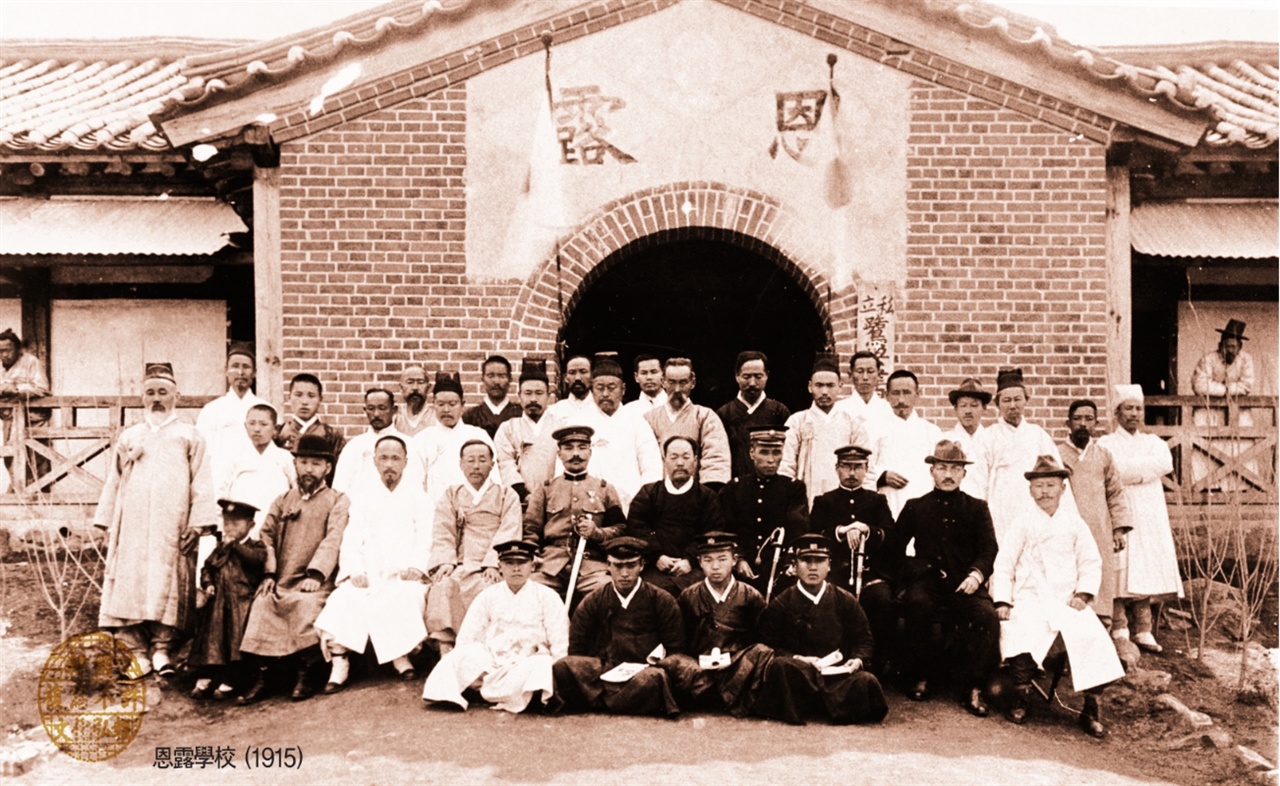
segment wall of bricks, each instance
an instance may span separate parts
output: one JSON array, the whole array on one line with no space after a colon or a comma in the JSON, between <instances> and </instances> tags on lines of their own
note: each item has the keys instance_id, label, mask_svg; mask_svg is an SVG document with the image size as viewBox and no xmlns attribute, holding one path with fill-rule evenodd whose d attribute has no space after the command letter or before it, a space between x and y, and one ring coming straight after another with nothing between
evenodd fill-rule
<instances>
[{"instance_id":1,"label":"wall of bricks","mask_svg":"<svg viewBox=\"0 0 1280 786\"><path fill-rule=\"evenodd\" d=\"M477 363L491 350L517 355L515 347L505 346L506 327L518 289L518 284L466 282L463 248L465 84L347 123L283 147L281 159L281 193L284 371L286 379L301 371L316 373L326 382L326 415L352 434L365 427L359 410L363 391L370 385L393 385L406 362L427 360L454 369ZM479 379L471 367L466 377Z\"/></svg>"},{"instance_id":2,"label":"wall of bricks","mask_svg":"<svg viewBox=\"0 0 1280 786\"><path fill-rule=\"evenodd\" d=\"M926 417L950 423L945 393L967 376L979 376L992 392L998 368L1021 366L1030 388L1031 400L1027 417L1062 437L1067 405L1078 397L1094 398L1106 409L1106 348L1105 149L1100 145L946 87L920 82L913 87L909 163L908 283L898 315L897 359L922 377Z\"/></svg>"}]
</instances>

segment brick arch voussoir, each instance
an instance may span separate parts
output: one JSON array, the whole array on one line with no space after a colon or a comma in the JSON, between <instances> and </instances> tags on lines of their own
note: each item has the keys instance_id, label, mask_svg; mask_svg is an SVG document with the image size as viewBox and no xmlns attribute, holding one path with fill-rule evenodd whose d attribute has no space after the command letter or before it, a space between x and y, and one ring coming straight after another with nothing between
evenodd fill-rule
<instances>
[{"instance_id":1,"label":"brick arch voussoir","mask_svg":"<svg viewBox=\"0 0 1280 786\"><path fill-rule=\"evenodd\" d=\"M710 238L732 243L772 260L806 293L820 316L830 345L843 351L851 351L856 337L856 321L845 316L857 310L855 287L844 287L833 293L832 283L817 263L817 255L794 233L793 223L781 203L758 190L709 181L685 181L641 190L600 206L561 241L558 261L554 255L540 263L521 289L511 318L508 339L524 345L536 337L538 345L554 344L554 336L564 316L570 313L593 283L625 255L615 253L625 248L695 237Z\"/></svg>"}]
</instances>

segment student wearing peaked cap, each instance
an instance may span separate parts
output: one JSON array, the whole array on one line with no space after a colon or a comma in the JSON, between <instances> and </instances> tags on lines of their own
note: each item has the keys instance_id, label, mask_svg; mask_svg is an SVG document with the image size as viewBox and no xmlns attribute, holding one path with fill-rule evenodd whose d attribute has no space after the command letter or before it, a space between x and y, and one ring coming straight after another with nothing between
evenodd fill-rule
<instances>
[{"instance_id":1,"label":"student wearing peaked cap","mask_svg":"<svg viewBox=\"0 0 1280 786\"><path fill-rule=\"evenodd\" d=\"M772 657L772 651L760 643L759 620L765 608L764 598L755 588L734 578L734 568L742 557L736 537L730 532L706 532L696 540L695 548L700 568L705 577L703 581L685 588L678 600L685 626L689 656L680 656L689 668L675 673L684 677L682 686L696 706L724 710L737 717L749 714L758 685L763 679L765 666ZM699 661L705 662L705 668L699 668Z\"/></svg>"},{"instance_id":2,"label":"student wearing peaked cap","mask_svg":"<svg viewBox=\"0 0 1280 786\"><path fill-rule=\"evenodd\" d=\"M741 547L736 570L738 577L761 592L767 591L770 574L774 569L774 555L777 544L776 530L781 527L783 544L809 529L808 501L803 483L779 474L786 437L786 426L761 425L749 429L751 470L744 475L736 477L719 492L717 499L725 527L737 535ZM775 588L780 589L791 582L785 573L786 561L780 555L775 576Z\"/></svg>"},{"instance_id":3,"label":"student wearing peaked cap","mask_svg":"<svg viewBox=\"0 0 1280 786\"><path fill-rule=\"evenodd\" d=\"M732 456L731 467L733 478L742 477L752 471L753 465L749 455L750 445L749 432L757 426L783 426L792 413L784 404L768 397L766 393L769 372L767 355L758 351L745 351L739 353L735 360L734 372L739 391L736 397L716 410L728 434Z\"/></svg>"},{"instance_id":4,"label":"student wearing peaked cap","mask_svg":"<svg viewBox=\"0 0 1280 786\"><path fill-rule=\"evenodd\" d=\"M549 384L545 360L538 358L524 358L517 387L522 416L503 421L494 437L497 464L502 483L516 491L522 503L526 501L532 487L539 482L532 466L525 461L545 430L544 426L548 421L544 417L549 398Z\"/></svg>"},{"instance_id":5,"label":"student wearing peaked cap","mask_svg":"<svg viewBox=\"0 0 1280 786\"><path fill-rule=\"evenodd\" d=\"M458 631L456 646L444 656L427 677L422 698L430 702L449 702L465 710L469 705L462 692L479 681L479 694L497 709L518 714L538 697L545 703L554 693L553 663L568 654L569 622L562 599L552 589L530 580L539 546L529 541L513 540L494 545L502 580L483 590L471 605Z\"/></svg>"},{"instance_id":6,"label":"student wearing peaked cap","mask_svg":"<svg viewBox=\"0 0 1280 786\"><path fill-rule=\"evenodd\" d=\"M197 672L198 678L191 695L195 698L229 699L246 687L246 680L251 676L239 651L254 595L262 579L266 552L262 543L252 535L255 516L259 511L254 505L230 499L220 499L218 503L222 511L222 526L219 544L207 558L200 573L200 588L197 595L197 624L188 662Z\"/></svg>"},{"instance_id":7,"label":"student wearing peaked cap","mask_svg":"<svg viewBox=\"0 0 1280 786\"><path fill-rule=\"evenodd\" d=\"M178 392L171 365L148 364L140 390L145 420L122 431L108 456L105 481L94 517L94 525L107 531L107 558L101 596L99 626L129 644L146 674L152 668L165 675L173 673L169 652L181 635L192 630L196 582L195 561L199 536L213 531L218 516L205 441L196 428L176 418Z\"/></svg>"},{"instance_id":8,"label":"student wearing peaked cap","mask_svg":"<svg viewBox=\"0 0 1280 786\"><path fill-rule=\"evenodd\" d=\"M642 539L624 536L611 539L604 546L607 556L610 582L588 594L573 613L570 626L569 655L553 664L555 693L547 707L553 711L593 711L619 714L673 716L681 712L675 693L690 676L687 660L672 657L684 652L685 643L681 612L674 597L642 579L647 545ZM621 683L603 678L621 664L633 664L639 671Z\"/></svg>"},{"instance_id":9,"label":"student wearing peaked cap","mask_svg":"<svg viewBox=\"0 0 1280 786\"><path fill-rule=\"evenodd\" d=\"M481 428L488 433L491 439L496 435L498 428L503 422L519 417L522 413L521 405L508 399L512 377L511 363L502 355L492 355L481 364L482 379L485 395L480 403L466 410L461 417L464 423Z\"/></svg>"},{"instance_id":10,"label":"student wearing peaked cap","mask_svg":"<svg viewBox=\"0 0 1280 786\"><path fill-rule=\"evenodd\" d=\"M838 544L832 559L831 581L856 595L871 623L876 645L874 658L866 664L878 675L883 675L885 666L896 641L898 612L888 580L891 576L884 566L881 551L895 523L885 497L863 487L872 453L862 446L848 445L835 450L833 458L840 486L815 499L810 518L810 531L824 536ZM861 584L857 582L856 555L860 549L864 552Z\"/></svg>"},{"instance_id":11,"label":"student wearing peaked cap","mask_svg":"<svg viewBox=\"0 0 1280 786\"><path fill-rule=\"evenodd\" d=\"M810 507L816 497L839 486L839 482L831 457L836 449L849 444L869 445L871 440L860 422L835 406L841 384L838 360L834 354L820 353L815 361L808 386L813 402L809 408L794 414L786 421L787 436L779 473L804 483Z\"/></svg>"},{"instance_id":12,"label":"student wearing peaked cap","mask_svg":"<svg viewBox=\"0 0 1280 786\"><path fill-rule=\"evenodd\" d=\"M999 370L995 400L999 414L997 421L985 429L975 443L973 454L969 456L973 463L966 476L964 491L987 502L998 539L1002 538L1005 527L1019 515L1034 508L1023 473L1032 468L1039 455L1051 455L1060 460L1056 443L1044 429L1024 417L1030 396L1021 368ZM1064 503L1074 508L1074 500L1069 497Z\"/></svg>"},{"instance_id":13,"label":"student wearing peaked cap","mask_svg":"<svg viewBox=\"0 0 1280 786\"><path fill-rule=\"evenodd\" d=\"M1142 388L1138 385L1116 385L1115 429L1097 442L1111 453L1124 486L1126 503L1132 517L1133 529L1128 533L1127 546L1120 554L1120 574L1113 611L1112 636L1118 638L1129 637L1129 611L1134 619L1133 642L1145 651L1158 652L1163 648L1154 637L1152 602L1162 596L1183 597L1183 589L1164 491L1162 478L1173 471L1173 459L1168 443L1160 437L1144 431L1145 412Z\"/></svg>"},{"instance_id":14,"label":"student wearing peaked cap","mask_svg":"<svg viewBox=\"0 0 1280 786\"><path fill-rule=\"evenodd\" d=\"M796 561L797 583L779 594L766 608L760 622L762 642L773 649L776 656L767 664L764 682L752 705L752 713L797 725L819 718L838 724L881 722L888 711L878 679L865 668L873 653L873 637L864 613L851 593L827 581L836 545L821 534L808 533L791 542Z\"/></svg>"},{"instance_id":15,"label":"student wearing peaked cap","mask_svg":"<svg viewBox=\"0 0 1280 786\"><path fill-rule=\"evenodd\" d=\"M1060 505L1070 472L1052 456L1044 455L1026 475L1037 510L1021 517L1012 524L996 559L991 580L991 593L1001 622L1000 649L1015 688L1006 715L1013 723L1025 723L1031 681L1060 637L1070 662L1073 690L1085 693L1084 709L1078 722L1090 736L1103 737L1099 700L1102 686L1123 676L1124 670L1101 622L1090 607L1101 580L1102 560L1089 527L1076 512Z\"/></svg>"},{"instance_id":16,"label":"student wearing peaked cap","mask_svg":"<svg viewBox=\"0 0 1280 786\"><path fill-rule=\"evenodd\" d=\"M990 576L998 547L987 504L960 489L970 462L957 444L943 439L925 460L930 465L934 488L927 494L907 502L882 550L887 568L895 578L894 589L903 594L905 660L903 674L914 683L907 696L920 702L930 694L928 680L938 668L939 643L934 641L933 624L940 615L955 621L961 656L950 663L962 692L961 703L970 713L984 718L989 712L982 692L998 663L999 622L984 584ZM914 540L914 556L908 557L907 548Z\"/></svg>"}]
</instances>

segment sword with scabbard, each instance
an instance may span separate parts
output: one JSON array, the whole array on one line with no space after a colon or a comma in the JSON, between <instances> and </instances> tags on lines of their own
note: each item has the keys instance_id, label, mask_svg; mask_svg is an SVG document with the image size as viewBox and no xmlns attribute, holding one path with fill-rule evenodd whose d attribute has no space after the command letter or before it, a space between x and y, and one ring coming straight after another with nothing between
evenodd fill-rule
<instances>
[{"instance_id":1,"label":"sword with scabbard","mask_svg":"<svg viewBox=\"0 0 1280 786\"><path fill-rule=\"evenodd\" d=\"M765 599L765 604L769 603L775 584L785 537L785 530L779 526L774 529L761 547L761 552L772 545L774 551L768 577Z\"/></svg>"},{"instance_id":2,"label":"sword with scabbard","mask_svg":"<svg viewBox=\"0 0 1280 786\"><path fill-rule=\"evenodd\" d=\"M576 532L576 525L580 517L575 515L573 521L573 535L578 538L564 600L566 608L570 607L584 557L587 543L587 539ZM585 514L585 519L590 520L590 514Z\"/></svg>"}]
</instances>

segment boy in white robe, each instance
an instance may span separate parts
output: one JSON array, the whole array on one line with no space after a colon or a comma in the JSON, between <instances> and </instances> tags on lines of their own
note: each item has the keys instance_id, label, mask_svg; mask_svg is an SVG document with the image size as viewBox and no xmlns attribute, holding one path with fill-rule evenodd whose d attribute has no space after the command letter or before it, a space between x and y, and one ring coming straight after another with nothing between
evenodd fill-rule
<instances>
[{"instance_id":1,"label":"boy in white robe","mask_svg":"<svg viewBox=\"0 0 1280 786\"><path fill-rule=\"evenodd\" d=\"M425 638L426 573L429 534L424 495L419 486L402 477L409 458L407 446L399 436L382 436L375 447L374 460L383 483L353 499L349 522L344 533L339 558L338 584L314 623L332 660L332 672L323 692L330 694L342 689L349 674L348 651L362 652L371 641L379 663L391 662L401 678L407 681L417 677L408 656Z\"/></svg>"},{"instance_id":2,"label":"boy in white robe","mask_svg":"<svg viewBox=\"0 0 1280 786\"><path fill-rule=\"evenodd\" d=\"M1100 719L1099 699L1103 685L1122 677L1124 672L1107 632L1089 604L1100 588L1102 560L1090 529L1076 511L1060 505L1070 473L1053 456L1042 455L1024 476L1030 482L1030 494L1038 509L1012 521L995 561L990 589L1001 623L1000 646L1015 688L1006 714L1011 723L1024 724L1032 678L1060 637L1071 665L1074 690L1086 693L1079 723L1086 733L1098 738L1106 734Z\"/></svg>"},{"instance_id":3,"label":"boy in white robe","mask_svg":"<svg viewBox=\"0 0 1280 786\"><path fill-rule=\"evenodd\" d=\"M469 688L478 688L481 697L498 709L514 713L522 712L538 693L544 702L553 692L552 664L567 654L569 621L564 604L555 591L539 583L529 581L538 544L514 540L495 545L503 581L482 591L471 606L458 632L457 646L445 655L429 675L424 686L423 699L429 702L449 702L465 710L469 703L462 693Z\"/></svg>"}]
</instances>

